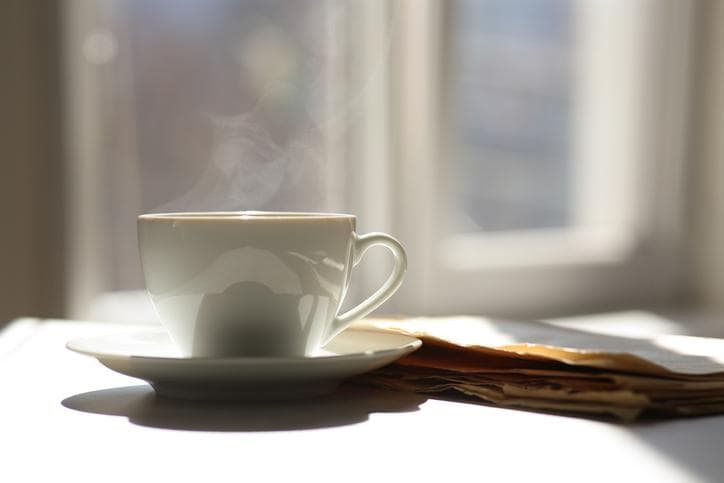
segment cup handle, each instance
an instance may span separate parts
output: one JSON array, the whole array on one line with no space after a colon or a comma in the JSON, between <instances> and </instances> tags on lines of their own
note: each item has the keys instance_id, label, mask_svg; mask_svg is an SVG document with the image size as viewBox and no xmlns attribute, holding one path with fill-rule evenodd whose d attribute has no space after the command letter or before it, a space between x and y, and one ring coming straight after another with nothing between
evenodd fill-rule
<instances>
[{"instance_id":1,"label":"cup handle","mask_svg":"<svg viewBox=\"0 0 724 483\"><path fill-rule=\"evenodd\" d=\"M407 267L407 258L403 247L396 239L389 235L382 233L369 233L364 235L355 235L353 247L353 266L358 265L366 251L373 246L378 245L386 247L393 253L395 260L395 265L390 275L379 289L358 305L344 313L335 317L327 333L325 344L337 335L354 321L367 315L378 307L394 294L401 284Z\"/></svg>"}]
</instances>

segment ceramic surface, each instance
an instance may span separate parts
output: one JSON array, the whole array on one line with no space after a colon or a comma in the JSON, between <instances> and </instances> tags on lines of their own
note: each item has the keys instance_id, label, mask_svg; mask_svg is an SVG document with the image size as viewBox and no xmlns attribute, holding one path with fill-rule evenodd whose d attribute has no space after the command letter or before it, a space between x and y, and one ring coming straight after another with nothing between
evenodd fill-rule
<instances>
[{"instance_id":1,"label":"ceramic surface","mask_svg":"<svg viewBox=\"0 0 724 483\"><path fill-rule=\"evenodd\" d=\"M419 348L422 342L410 336L354 330L343 331L313 357L283 358L191 358L182 356L165 331L153 330L135 333L111 335L73 340L67 344L68 349L94 357L107 367L117 372L149 382L159 395L175 398L201 400L265 400L310 397L333 392L342 380L386 365Z\"/></svg>"},{"instance_id":2,"label":"ceramic surface","mask_svg":"<svg viewBox=\"0 0 724 483\"><path fill-rule=\"evenodd\" d=\"M187 213L143 215L138 218L139 245L146 284L159 317L183 355L223 357L292 356L311 355L354 320L368 314L391 296L401 283L406 266L405 252L399 243L388 235L378 233L360 236L355 233L355 217L350 215L299 213L224 212L220 213ZM388 247L396 257L395 269L383 286L367 300L343 315L337 315L349 283L352 269L367 248L377 244Z\"/></svg>"}]
</instances>

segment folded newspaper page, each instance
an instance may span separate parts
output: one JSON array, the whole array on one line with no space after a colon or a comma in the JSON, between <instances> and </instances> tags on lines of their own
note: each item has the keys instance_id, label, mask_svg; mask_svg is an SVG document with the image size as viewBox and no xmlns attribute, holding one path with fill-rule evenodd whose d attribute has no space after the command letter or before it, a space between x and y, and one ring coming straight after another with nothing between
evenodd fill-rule
<instances>
[{"instance_id":1,"label":"folded newspaper page","mask_svg":"<svg viewBox=\"0 0 724 483\"><path fill-rule=\"evenodd\" d=\"M390 331L413 335L423 340L423 348L396 363L362 377L357 381L390 388L476 400L505 407L614 418L629 422L643 416L665 417L694 415L724 412L724 340L676 335L647 338L636 338L589 332L542 322L505 321L478 317L441 317L433 318L367 319L355 324L356 329Z\"/></svg>"}]
</instances>

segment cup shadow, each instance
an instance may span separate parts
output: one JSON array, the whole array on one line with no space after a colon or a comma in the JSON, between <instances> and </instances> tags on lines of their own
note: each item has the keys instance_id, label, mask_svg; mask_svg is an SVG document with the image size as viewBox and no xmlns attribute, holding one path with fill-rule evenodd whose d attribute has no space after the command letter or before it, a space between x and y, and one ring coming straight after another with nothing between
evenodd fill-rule
<instances>
[{"instance_id":1,"label":"cup shadow","mask_svg":"<svg viewBox=\"0 0 724 483\"><path fill-rule=\"evenodd\" d=\"M149 385L141 385L113 388L77 394L64 399L61 403L65 408L88 413L125 417L133 424L148 427L193 431L237 432L305 430L356 424L366 421L372 413L399 412L415 412L427 398L417 394L383 390L344 383L335 393L325 396L300 400L253 402L205 402L170 399L158 396Z\"/></svg>"}]
</instances>

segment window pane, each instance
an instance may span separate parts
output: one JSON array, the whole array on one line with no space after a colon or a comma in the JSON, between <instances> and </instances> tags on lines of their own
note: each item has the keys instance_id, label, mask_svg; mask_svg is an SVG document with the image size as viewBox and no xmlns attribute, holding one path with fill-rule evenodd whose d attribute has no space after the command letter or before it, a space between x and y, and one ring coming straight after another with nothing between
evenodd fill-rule
<instances>
[{"instance_id":1,"label":"window pane","mask_svg":"<svg viewBox=\"0 0 724 483\"><path fill-rule=\"evenodd\" d=\"M574 222L570 127L572 96L572 5L570 0L456 0L451 3L447 48L449 63L446 94L451 110L451 185L454 232L500 231L566 227Z\"/></svg>"}]
</instances>

